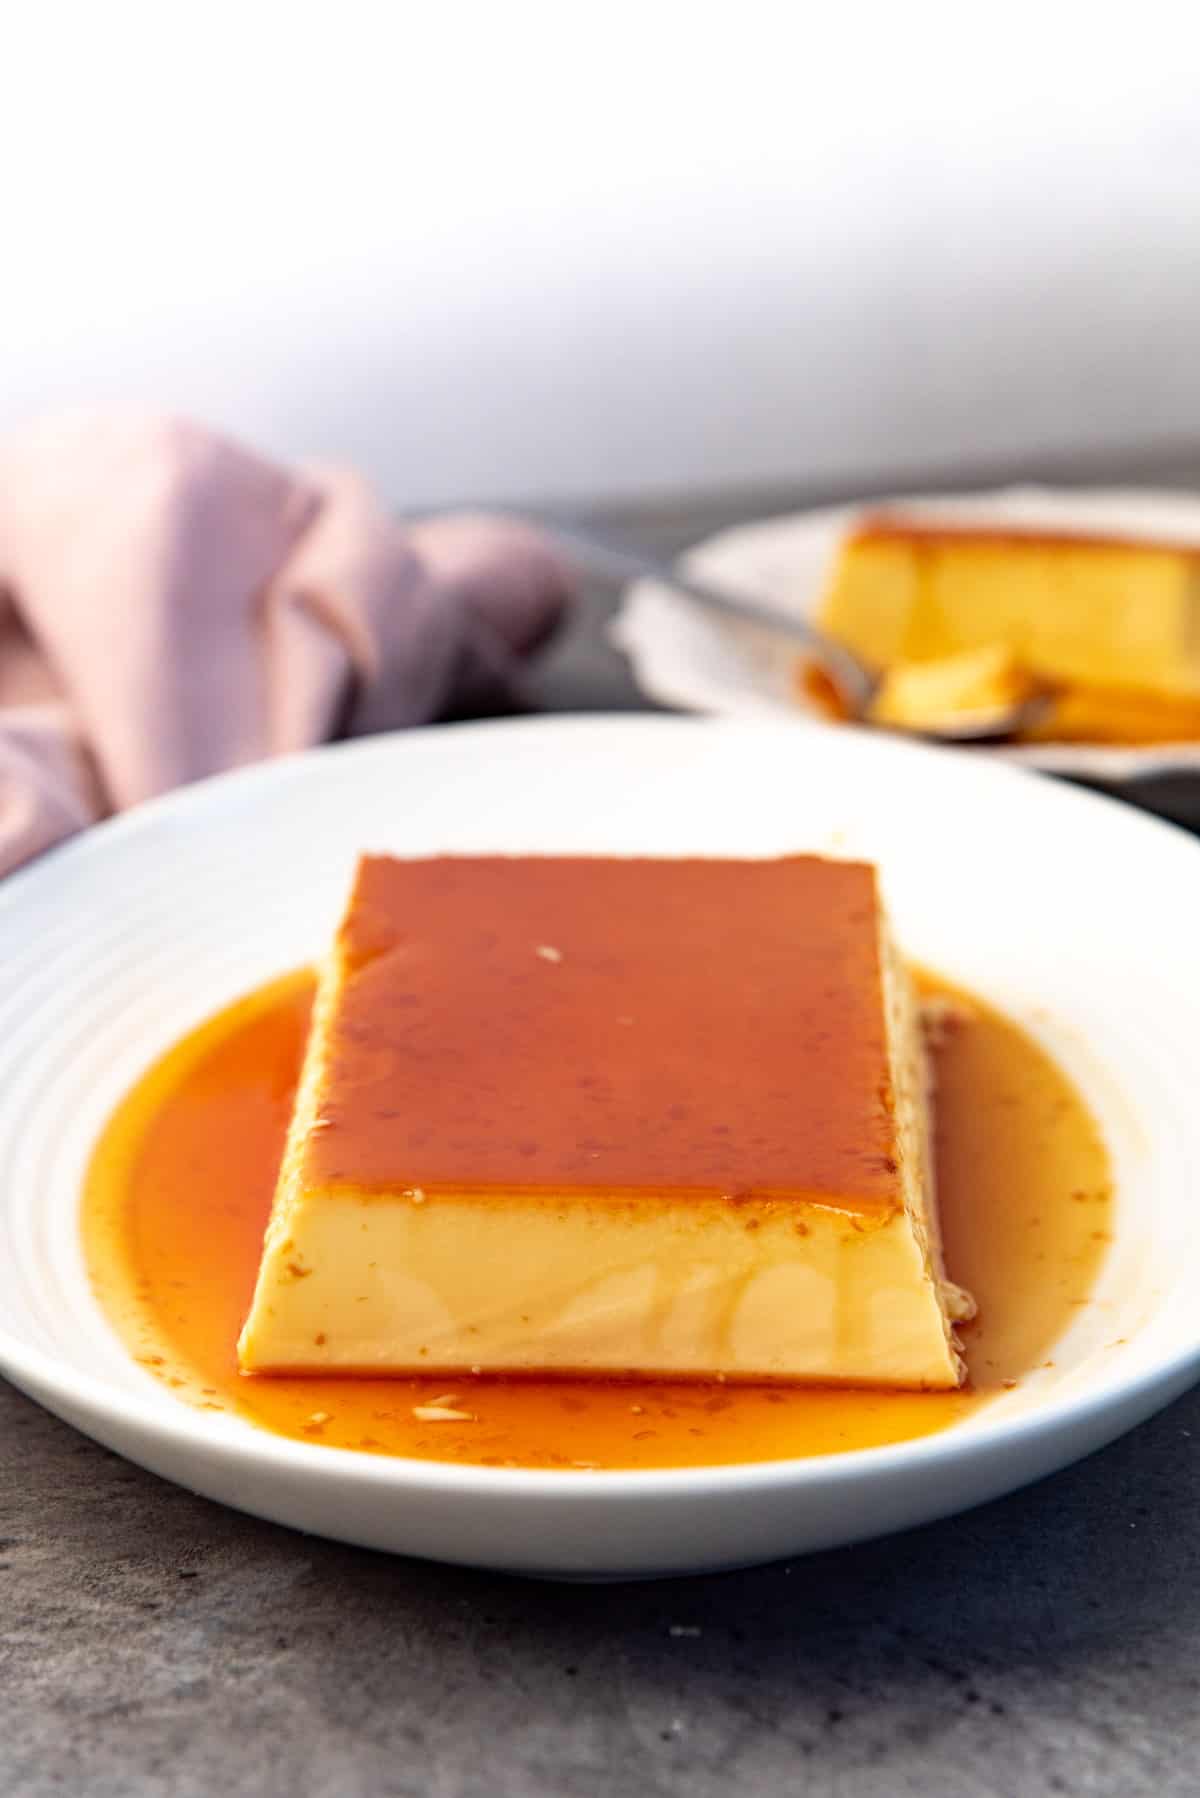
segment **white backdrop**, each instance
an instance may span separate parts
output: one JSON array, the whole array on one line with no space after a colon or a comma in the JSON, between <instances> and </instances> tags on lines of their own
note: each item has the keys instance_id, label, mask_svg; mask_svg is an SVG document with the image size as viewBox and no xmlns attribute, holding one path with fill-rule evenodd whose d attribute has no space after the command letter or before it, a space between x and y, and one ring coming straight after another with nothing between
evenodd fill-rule
<instances>
[{"instance_id":1,"label":"white backdrop","mask_svg":"<svg viewBox=\"0 0 1200 1798\"><path fill-rule=\"evenodd\" d=\"M0 428L47 404L111 399L191 409L282 453L357 458L399 504L472 497L571 497L764 479L818 479L1034 450L1100 448L1200 436L1200 72L1193 6L1066 4L954 5L576 4L412 5L67 6L50 2L5 13L0 149Z\"/></svg>"}]
</instances>

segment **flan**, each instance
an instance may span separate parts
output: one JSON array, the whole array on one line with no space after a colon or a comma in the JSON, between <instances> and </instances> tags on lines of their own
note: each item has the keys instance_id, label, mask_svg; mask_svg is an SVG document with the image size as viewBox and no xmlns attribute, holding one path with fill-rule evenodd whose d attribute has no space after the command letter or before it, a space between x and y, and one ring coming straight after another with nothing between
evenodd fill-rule
<instances>
[{"instance_id":1,"label":"flan","mask_svg":"<svg viewBox=\"0 0 1200 1798\"><path fill-rule=\"evenodd\" d=\"M985 528L886 514L869 517L844 540L818 611L823 626L877 670L904 670L912 689L900 692L905 722L924 722L909 713L932 694L937 706L962 670L956 659L986 652L1007 660L1009 685L1016 678L1057 689L1060 700L1039 734L1119 741L1200 734L1200 548L1186 545Z\"/></svg>"},{"instance_id":2,"label":"flan","mask_svg":"<svg viewBox=\"0 0 1200 1798\"><path fill-rule=\"evenodd\" d=\"M910 729L927 730L985 722L1039 695L1042 686L1004 645L992 646L926 661L897 663L883 673L867 713L870 722Z\"/></svg>"},{"instance_id":3,"label":"flan","mask_svg":"<svg viewBox=\"0 0 1200 1798\"><path fill-rule=\"evenodd\" d=\"M971 1307L943 1270L931 1160L926 1061L912 985L890 937L873 867L803 855L759 861L509 857L399 858L364 856L319 982L304 1067L239 1358L243 1372L640 1374L952 1388L964 1377L953 1326Z\"/></svg>"}]
</instances>

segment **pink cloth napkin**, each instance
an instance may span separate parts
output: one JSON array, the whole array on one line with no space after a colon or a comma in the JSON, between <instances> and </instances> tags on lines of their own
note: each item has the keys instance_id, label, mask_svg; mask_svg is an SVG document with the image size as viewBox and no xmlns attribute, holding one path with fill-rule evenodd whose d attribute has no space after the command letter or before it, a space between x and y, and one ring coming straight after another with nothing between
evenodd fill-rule
<instances>
[{"instance_id":1,"label":"pink cloth napkin","mask_svg":"<svg viewBox=\"0 0 1200 1798\"><path fill-rule=\"evenodd\" d=\"M284 469L185 421L81 416L46 421L0 447L0 874L96 819L189 780L330 738L422 723L509 685L522 657L544 640L560 614L568 589L564 571L535 532L503 519L461 515L401 526L357 475L335 468Z\"/></svg>"}]
</instances>

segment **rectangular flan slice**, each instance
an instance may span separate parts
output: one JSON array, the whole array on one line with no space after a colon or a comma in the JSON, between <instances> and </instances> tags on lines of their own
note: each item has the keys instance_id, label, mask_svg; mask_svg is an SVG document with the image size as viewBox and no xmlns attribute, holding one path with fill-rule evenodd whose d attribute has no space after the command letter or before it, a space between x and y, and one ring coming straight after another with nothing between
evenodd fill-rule
<instances>
[{"instance_id":1,"label":"rectangular flan slice","mask_svg":"<svg viewBox=\"0 0 1200 1798\"><path fill-rule=\"evenodd\" d=\"M800 856L765 861L365 857L319 983L304 1067L250 1311L238 1345L243 1372L653 1374L950 1388L963 1378L952 1325L965 1300L943 1277L929 1143L925 1058L911 984L890 940L872 866Z\"/></svg>"},{"instance_id":2,"label":"rectangular flan slice","mask_svg":"<svg viewBox=\"0 0 1200 1798\"><path fill-rule=\"evenodd\" d=\"M1034 677L1094 692L1111 690L1150 699L1200 700L1200 549L1185 545L1041 533L884 514L866 518L844 541L818 612L823 625L875 668L930 662L1003 645Z\"/></svg>"}]
</instances>

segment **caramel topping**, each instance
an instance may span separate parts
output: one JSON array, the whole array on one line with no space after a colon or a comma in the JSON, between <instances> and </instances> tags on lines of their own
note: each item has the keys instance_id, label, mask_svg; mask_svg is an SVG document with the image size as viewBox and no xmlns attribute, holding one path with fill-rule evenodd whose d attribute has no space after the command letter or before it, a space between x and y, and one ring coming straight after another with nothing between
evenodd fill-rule
<instances>
[{"instance_id":1,"label":"caramel topping","mask_svg":"<svg viewBox=\"0 0 1200 1798\"><path fill-rule=\"evenodd\" d=\"M680 1193L733 1198L804 1198L864 1211L888 1211L901 1202L880 981L878 900L871 867L798 856L771 861L449 858L421 861L364 858L340 939L348 977L333 1023L321 1131L308 1140L305 1180L372 1190Z\"/></svg>"},{"instance_id":2,"label":"caramel topping","mask_svg":"<svg viewBox=\"0 0 1200 1798\"><path fill-rule=\"evenodd\" d=\"M1140 554L1200 557L1200 544L1093 530L1072 530L1001 523L980 524L962 520L881 512L864 516L847 536L846 543L866 543L876 541L910 541L931 545L942 544L996 549L1009 546L1134 551Z\"/></svg>"}]
</instances>

